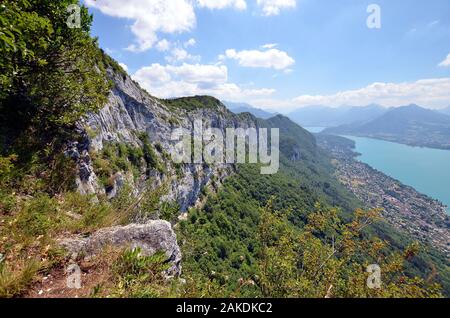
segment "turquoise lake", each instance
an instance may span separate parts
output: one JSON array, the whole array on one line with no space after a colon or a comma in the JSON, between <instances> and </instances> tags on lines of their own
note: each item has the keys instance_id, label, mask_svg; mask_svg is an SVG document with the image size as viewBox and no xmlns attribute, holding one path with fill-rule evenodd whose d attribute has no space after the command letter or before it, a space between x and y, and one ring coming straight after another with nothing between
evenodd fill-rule
<instances>
[{"instance_id":1,"label":"turquoise lake","mask_svg":"<svg viewBox=\"0 0 450 318\"><path fill-rule=\"evenodd\" d=\"M356 145L355 151L361 154L358 159L378 170L416 189L416 190L440 201L447 205L447 211L450 215L450 151L436 149L413 147L401 144L368 138L345 136L355 141Z\"/></svg>"},{"instance_id":2,"label":"turquoise lake","mask_svg":"<svg viewBox=\"0 0 450 318\"><path fill-rule=\"evenodd\" d=\"M450 151L437 149L414 147L401 144L368 138L348 136L344 137L354 140L356 145L355 151L361 154L358 159L378 170L414 188L418 191L442 202L447 206L447 213L450 214ZM322 131L324 127L307 127L306 129L314 133Z\"/></svg>"}]
</instances>

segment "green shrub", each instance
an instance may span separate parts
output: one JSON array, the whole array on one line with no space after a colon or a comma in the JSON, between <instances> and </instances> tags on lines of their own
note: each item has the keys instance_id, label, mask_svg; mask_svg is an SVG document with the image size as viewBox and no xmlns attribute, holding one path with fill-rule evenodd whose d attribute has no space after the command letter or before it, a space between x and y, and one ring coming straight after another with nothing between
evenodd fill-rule
<instances>
[{"instance_id":1,"label":"green shrub","mask_svg":"<svg viewBox=\"0 0 450 318\"><path fill-rule=\"evenodd\" d=\"M17 217L17 226L26 236L36 237L40 235L48 234L50 230L57 228L61 223L64 218L59 211L56 199L52 198L45 194L41 194L25 203L25 205L19 213Z\"/></svg>"},{"instance_id":2,"label":"green shrub","mask_svg":"<svg viewBox=\"0 0 450 318\"><path fill-rule=\"evenodd\" d=\"M4 262L0 263L0 298L9 298L19 296L26 291L29 286L33 281L37 272L39 271L41 267L39 262L33 259L29 259L22 265L14 264L14 266L10 266Z\"/></svg>"},{"instance_id":3,"label":"green shrub","mask_svg":"<svg viewBox=\"0 0 450 318\"><path fill-rule=\"evenodd\" d=\"M145 158L152 157L152 162L158 158L145 147L144 151L141 147L136 147L130 144L114 142L109 142L104 145L103 150L98 153L93 152L91 155L94 165L95 172L99 179L101 184L107 189L113 186L114 182L114 174L120 171L127 172L132 172L134 177L137 179L140 175L141 171L141 166ZM146 156L144 152L145 148L149 154Z\"/></svg>"},{"instance_id":4,"label":"green shrub","mask_svg":"<svg viewBox=\"0 0 450 318\"><path fill-rule=\"evenodd\" d=\"M151 256L142 256L140 247L133 249L125 249L113 265L113 272L117 281L117 294L122 297L158 297L159 293L159 290L165 283L164 271L168 269L169 265L165 261L167 257L164 252L158 252Z\"/></svg>"},{"instance_id":5,"label":"green shrub","mask_svg":"<svg viewBox=\"0 0 450 318\"><path fill-rule=\"evenodd\" d=\"M162 165L152 145L149 140L149 139L146 133L139 134L139 138L143 144L143 148L144 158L147 163L148 168L154 168L158 170L159 172L164 173L166 172L166 168Z\"/></svg>"},{"instance_id":6,"label":"green shrub","mask_svg":"<svg viewBox=\"0 0 450 318\"><path fill-rule=\"evenodd\" d=\"M164 220L171 222L175 222L176 221L179 214L180 208L179 204L175 202L162 202L159 211L159 217Z\"/></svg>"},{"instance_id":7,"label":"green shrub","mask_svg":"<svg viewBox=\"0 0 450 318\"><path fill-rule=\"evenodd\" d=\"M17 155L11 155L7 157L4 157L0 156L0 187L6 186L11 179L14 166L14 162L18 159Z\"/></svg>"}]
</instances>

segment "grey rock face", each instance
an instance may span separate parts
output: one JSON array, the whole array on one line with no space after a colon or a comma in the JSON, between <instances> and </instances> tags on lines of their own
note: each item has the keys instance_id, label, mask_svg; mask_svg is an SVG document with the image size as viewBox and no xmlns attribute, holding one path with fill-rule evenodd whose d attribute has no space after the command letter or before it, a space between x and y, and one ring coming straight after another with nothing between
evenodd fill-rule
<instances>
[{"instance_id":1,"label":"grey rock face","mask_svg":"<svg viewBox=\"0 0 450 318\"><path fill-rule=\"evenodd\" d=\"M140 248L143 255L150 256L159 251L164 251L167 257L167 260L171 265L166 274L172 276L179 276L181 273L181 254L180 249L177 243L176 236L169 222L158 220L154 220L144 224L133 224L102 229L96 232L87 238L77 237L61 239L59 243L72 254L83 254L87 256L95 255L101 252L104 247L111 246L125 248Z\"/></svg>"},{"instance_id":2,"label":"grey rock face","mask_svg":"<svg viewBox=\"0 0 450 318\"><path fill-rule=\"evenodd\" d=\"M108 103L97 113L89 115L80 125L85 131L86 140L82 143L82 147L75 152L78 164L79 176L77 181L79 192L89 194L105 192L99 185L88 152L93 151L100 151L106 142L118 142L131 144L135 146L142 145L137 135L145 133L154 146L157 142L166 153L170 153L174 143L170 139L173 128L182 128L188 133L192 133L195 120L202 120L204 129L212 127L221 129L224 133L226 128L247 128L256 126L255 119L250 117L244 118L231 113L224 107L219 105L217 109L197 109L189 112L183 109L169 109L156 98L151 96L139 87L130 77L114 74L112 70L107 70L115 85L111 92ZM141 173L144 180L150 176L155 184L168 183L169 192L161 199L167 201L174 201L179 204L181 212L184 212L190 207L196 204L202 187L208 185L213 175L218 176L222 179L233 172L234 167L230 165L218 165L208 166L200 164L182 164L181 173L177 174L174 166L164 158L161 153L156 153L164 164L168 173L162 174L155 170L149 174ZM143 186L145 182L138 183L132 186L139 192L139 187ZM107 193L108 197L114 197L118 191L112 191L112 193Z\"/></svg>"}]
</instances>

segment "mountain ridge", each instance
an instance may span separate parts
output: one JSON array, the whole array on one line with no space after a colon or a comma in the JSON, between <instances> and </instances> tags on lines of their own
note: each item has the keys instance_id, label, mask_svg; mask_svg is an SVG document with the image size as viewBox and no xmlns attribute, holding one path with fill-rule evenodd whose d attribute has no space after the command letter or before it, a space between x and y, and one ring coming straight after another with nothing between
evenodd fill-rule
<instances>
[{"instance_id":1,"label":"mountain ridge","mask_svg":"<svg viewBox=\"0 0 450 318\"><path fill-rule=\"evenodd\" d=\"M383 115L368 122L344 125L324 130L323 133L343 135L347 134L364 137L375 138L416 146L444 149L450 149L450 116L445 115L432 110L426 109L414 104L404 106L391 109Z\"/></svg>"},{"instance_id":2,"label":"mountain ridge","mask_svg":"<svg viewBox=\"0 0 450 318\"><path fill-rule=\"evenodd\" d=\"M364 122L373 119L387 111L387 109L375 104L371 104L366 106L344 106L335 108L324 106L309 106L292 111L287 115L300 125L308 127L330 127L357 122Z\"/></svg>"}]
</instances>

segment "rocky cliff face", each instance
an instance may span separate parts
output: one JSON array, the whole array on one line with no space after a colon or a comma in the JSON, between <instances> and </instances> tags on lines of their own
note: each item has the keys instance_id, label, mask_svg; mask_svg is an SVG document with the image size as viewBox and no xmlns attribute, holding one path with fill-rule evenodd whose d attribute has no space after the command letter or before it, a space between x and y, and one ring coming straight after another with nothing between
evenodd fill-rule
<instances>
[{"instance_id":1,"label":"rocky cliff face","mask_svg":"<svg viewBox=\"0 0 450 318\"><path fill-rule=\"evenodd\" d=\"M194 130L194 122L202 121L203 128L220 128L224 134L226 128L244 128L257 127L258 123L255 117L248 114L236 115L227 110L218 100L206 96L209 105L199 104L195 107L179 107L151 96L141 88L129 76L115 72L110 68L107 73L114 85L106 105L97 113L91 114L78 125L79 140L70 142L66 153L77 162L78 171L76 181L79 193L86 194L106 195L110 198L116 196L123 185L128 183L137 197L149 184L154 188L164 185L167 190L160 201L175 202L179 205L180 219L185 218L188 207L201 205L200 194L203 187L208 187L213 179L217 186L229 175L234 172L234 166L222 164L209 165L205 164L174 164L169 154L175 141L169 140L174 129L181 128L186 133L192 135ZM179 275L181 271L181 253L170 223L160 220L138 219L128 226L103 229L86 238L77 237L63 240L60 244L73 253L95 254L108 244L123 247L140 247L148 256L159 250L165 251L172 266L168 275ZM154 152L163 167L145 167L139 170L138 175L124 171L115 171L112 186L105 187L96 173L94 157L111 143L117 143L143 149L145 148L142 136L158 151Z\"/></svg>"},{"instance_id":2,"label":"rocky cliff face","mask_svg":"<svg viewBox=\"0 0 450 318\"><path fill-rule=\"evenodd\" d=\"M78 163L78 172L77 184L79 192L88 194L99 193L104 193L105 189L99 184L91 158L92 153L101 151L107 142L116 142L129 144L139 147L143 146L139 136L146 134L153 145L159 145L163 151L157 154L166 169L163 173L154 168L148 173L142 172L141 177L133 180L132 176L120 172L115 179L113 187L106 192L111 197L117 193L118 188L126 182L131 183L136 192L140 191L147 180L151 180L155 187L164 183L170 184L167 194L161 199L168 201L175 201L179 204L181 213L196 204L202 188L210 183L212 176L220 183L226 176L233 172L233 166L227 165L183 164L175 170L175 165L162 154L170 152L172 144L170 137L174 128L182 128L190 134L193 130L194 121L202 120L204 128L213 127L223 129L230 127L239 127L243 128L256 127L257 123L254 117L246 115L236 115L230 112L218 101L214 109L206 107L199 107L192 110L174 107L169 108L163 101L151 96L143 90L130 77L115 73L112 69L108 69L108 74L114 83L114 87L111 91L108 102L98 113L92 114L79 125L83 141L71 143L68 152Z\"/></svg>"}]
</instances>

